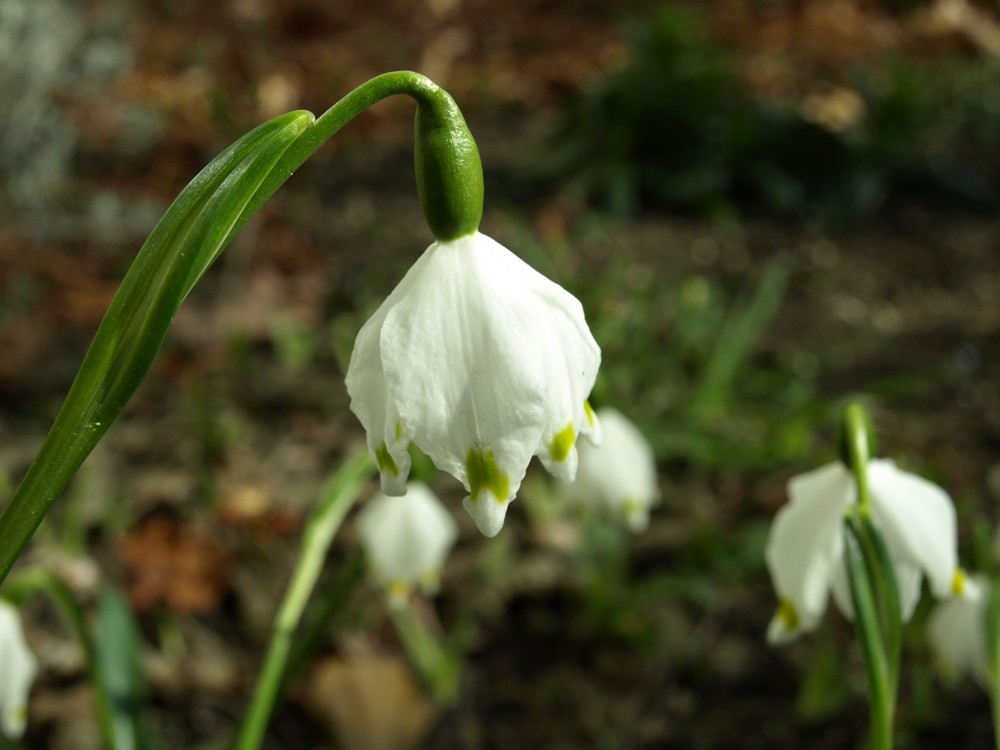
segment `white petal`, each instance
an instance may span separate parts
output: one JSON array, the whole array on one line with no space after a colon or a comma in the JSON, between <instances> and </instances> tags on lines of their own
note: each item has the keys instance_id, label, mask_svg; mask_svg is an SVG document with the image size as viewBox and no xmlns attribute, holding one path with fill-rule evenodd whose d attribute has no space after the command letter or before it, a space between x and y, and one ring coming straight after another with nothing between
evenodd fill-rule
<instances>
[{"instance_id":1,"label":"white petal","mask_svg":"<svg viewBox=\"0 0 1000 750\"><path fill-rule=\"evenodd\" d=\"M904 623L909 621L920 598L922 574L920 569L912 565L895 561L893 567L900 603L901 618ZM849 620L854 620L854 607L845 563L837 567L832 583L833 597L841 613Z\"/></svg>"},{"instance_id":2,"label":"white petal","mask_svg":"<svg viewBox=\"0 0 1000 750\"><path fill-rule=\"evenodd\" d=\"M501 246L478 234L430 245L409 292L389 311L382 327L380 344L386 379L412 440L443 470L461 480L471 494L467 505L482 532L491 536L500 530L508 501L514 497L546 425L546 372L538 367L544 356L538 337L530 334L549 311L541 306L526 279L527 272L536 273Z\"/></svg>"},{"instance_id":3,"label":"white petal","mask_svg":"<svg viewBox=\"0 0 1000 750\"><path fill-rule=\"evenodd\" d=\"M427 487L419 483L410 483L405 497L377 495L366 503L357 520L360 539L376 582L387 589L391 598L404 601L411 586L423 586L438 575L446 557L457 537L457 526L450 514Z\"/></svg>"},{"instance_id":4,"label":"white petal","mask_svg":"<svg viewBox=\"0 0 1000 750\"><path fill-rule=\"evenodd\" d=\"M868 474L874 515L893 558L919 567L927 576L932 592L940 598L950 595L957 566L957 544L955 511L951 499L941 488L915 475L899 470L891 460L874 460L869 463Z\"/></svg>"},{"instance_id":5,"label":"white petal","mask_svg":"<svg viewBox=\"0 0 1000 750\"><path fill-rule=\"evenodd\" d=\"M586 323L582 306L578 300L557 284L526 266L525 276L543 309L531 334L537 338L542 357L538 364L545 372L547 396L546 401L547 418L537 453L547 471L566 481L572 481L576 473L577 463L576 440L580 434L596 435L598 423L586 401L593 387L601 359L600 350Z\"/></svg>"},{"instance_id":6,"label":"white petal","mask_svg":"<svg viewBox=\"0 0 1000 750\"><path fill-rule=\"evenodd\" d=\"M815 627L825 610L832 580L838 565L842 565L843 547L843 516L845 508L853 501L854 491L850 476L840 463L834 463L791 479L788 489L790 502L779 510L772 525L765 551L765 556L774 586L780 599L789 601L795 607L799 630L809 630Z\"/></svg>"},{"instance_id":7,"label":"white petal","mask_svg":"<svg viewBox=\"0 0 1000 750\"><path fill-rule=\"evenodd\" d=\"M846 619L853 621L854 617L854 609L846 563L846 559L835 567L831 583L831 590L836 607Z\"/></svg>"},{"instance_id":8,"label":"white petal","mask_svg":"<svg viewBox=\"0 0 1000 750\"><path fill-rule=\"evenodd\" d=\"M597 415L603 425L604 438L600 448L585 443L579 445L579 465L575 482L564 487L564 495L569 503L601 507L624 520L632 530L643 530L648 524L648 509L660 496L654 456L648 442L636 426L618 411L604 407Z\"/></svg>"},{"instance_id":9,"label":"white petal","mask_svg":"<svg viewBox=\"0 0 1000 750\"><path fill-rule=\"evenodd\" d=\"M976 576L970 581L982 594L976 597L952 597L937 606L928 619L928 640L943 667L956 675L967 674L979 680L984 686L988 685L988 654L986 646L984 606L988 600L990 584L984 576Z\"/></svg>"},{"instance_id":10,"label":"white petal","mask_svg":"<svg viewBox=\"0 0 1000 750\"><path fill-rule=\"evenodd\" d=\"M2 669L0 680L0 732L12 739L18 739L23 735L27 720L27 709L29 693L37 671L37 660L29 648L25 640L19 613L12 605L0 600L0 663Z\"/></svg>"},{"instance_id":11,"label":"white petal","mask_svg":"<svg viewBox=\"0 0 1000 750\"><path fill-rule=\"evenodd\" d=\"M420 275L423 255L408 272L397 286L361 329L356 338L345 381L351 400L350 408L358 417L366 431L369 453L379 468L383 492L393 495L402 495L406 490L406 481L409 473L411 460L408 452L409 436L385 379L380 346L381 329L389 312L407 292Z\"/></svg>"},{"instance_id":12,"label":"white petal","mask_svg":"<svg viewBox=\"0 0 1000 750\"><path fill-rule=\"evenodd\" d=\"M901 618L904 623L908 622L912 617L921 596L922 570L913 565L897 561L893 563L900 603Z\"/></svg>"},{"instance_id":13,"label":"white petal","mask_svg":"<svg viewBox=\"0 0 1000 750\"><path fill-rule=\"evenodd\" d=\"M602 444L603 433L600 420L598 416L593 410L588 400L584 404L585 423L579 433L586 438L591 445L598 447Z\"/></svg>"}]
</instances>

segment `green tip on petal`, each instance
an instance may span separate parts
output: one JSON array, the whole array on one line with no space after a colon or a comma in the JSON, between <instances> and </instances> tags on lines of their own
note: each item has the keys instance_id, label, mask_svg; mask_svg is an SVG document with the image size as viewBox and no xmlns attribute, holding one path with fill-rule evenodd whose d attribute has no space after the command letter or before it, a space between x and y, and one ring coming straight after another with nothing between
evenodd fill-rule
<instances>
[{"instance_id":1,"label":"green tip on petal","mask_svg":"<svg viewBox=\"0 0 1000 750\"><path fill-rule=\"evenodd\" d=\"M404 428L403 424L401 420L397 420L395 424L395 439L397 442L401 440L403 436Z\"/></svg>"},{"instance_id":2,"label":"green tip on petal","mask_svg":"<svg viewBox=\"0 0 1000 750\"><path fill-rule=\"evenodd\" d=\"M590 427L593 428L595 425L596 418L592 407L589 402L589 400L584 400L584 409L586 418Z\"/></svg>"},{"instance_id":3,"label":"green tip on petal","mask_svg":"<svg viewBox=\"0 0 1000 750\"><path fill-rule=\"evenodd\" d=\"M470 495L473 501L477 501L482 490L488 490L498 502L505 503L509 497L510 482L509 478L498 466L492 451L482 451L475 448L470 448L466 458L466 469L470 490Z\"/></svg>"},{"instance_id":4,"label":"green tip on petal","mask_svg":"<svg viewBox=\"0 0 1000 750\"><path fill-rule=\"evenodd\" d=\"M797 609L792 601L787 598L782 598L779 603L775 616L782 624L787 631L793 632L799 629L801 620Z\"/></svg>"},{"instance_id":5,"label":"green tip on petal","mask_svg":"<svg viewBox=\"0 0 1000 750\"><path fill-rule=\"evenodd\" d=\"M766 636L768 642L772 645L779 645L786 644L796 639L801 631L802 622L801 617L795 605L790 599L782 597L776 610L768 626Z\"/></svg>"},{"instance_id":6,"label":"green tip on petal","mask_svg":"<svg viewBox=\"0 0 1000 750\"><path fill-rule=\"evenodd\" d=\"M380 471L387 471L394 476L398 476L399 472L398 466L388 450L386 443L383 441L376 451L376 462Z\"/></svg>"},{"instance_id":7,"label":"green tip on petal","mask_svg":"<svg viewBox=\"0 0 1000 750\"><path fill-rule=\"evenodd\" d=\"M563 462L569 455L570 451L574 445L576 437L574 428L572 423L569 423L553 438L548 447L549 452L553 460L557 462Z\"/></svg>"}]
</instances>

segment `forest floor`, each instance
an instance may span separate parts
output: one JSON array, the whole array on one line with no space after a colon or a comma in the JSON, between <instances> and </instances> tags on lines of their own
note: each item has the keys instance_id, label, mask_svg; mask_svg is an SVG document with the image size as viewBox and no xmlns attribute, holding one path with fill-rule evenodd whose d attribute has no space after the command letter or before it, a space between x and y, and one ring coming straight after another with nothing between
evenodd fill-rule
<instances>
[{"instance_id":1,"label":"forest floor","mask_svg":"<svg viewBox=\"0 0 1000 750\"><path fill-rule=\"evenodd\" d=\"M462 106L481 146L487 177L485 230L581 298L605 355L596 403L612 403L641 425L657 451L663 496L648 530L632 537L545 512L551 486L534 466L499 538L484 541L459 507L463 489L451 477L426 475L461 523L461 539L445 570L439 598L415 602L419 617L460 641L466 657L456 706L436 707L414 680L378 594L360 582L274 718L267 747L493 749L807 748L845 750L861 747L868 726L863 670L849 624L832 612L818 631L783 649L768 648L763 636L775 602L761 554L768 524L784 501L787 477L834 458L833 417L842 399L862 394L873 408L882 452L944 485L957 503L965 565L986 565L1000 491L1000 227L998 218L913 202L888 205L870 220L846 227L741 215L721 221L646 213L626 222L553 195L516 206L498 165L535 148L562 97L625 55L617 21L626 8L588 2L429 2L419 12L392 0L315 4L241 0L223 5L146 3L128 12L94 4L75 41L81 51L114 38L128 54L109 81L79 97L63 90L59 111L76 134L50 221L36 202L4 198L0 236L0 497L23 474L43 438L120 278L159 211L220 148L260 120L298 106L319 111L352 86L386 69L415 68L444 83ZM182 307L155 366L120 419L58 502L20 563L57 571L86 604L107 584L124 589L141 623L149 698L147 720L172 748L227 740L247 703L274 612L294 561L304 519L331 470L365 444L342 383L355 332L430 240L412 189L410 109L389 102L351 126L262 210ZM712 3L713 33L744 53L762 96L787 95L846 43L858 62L931 37L946 54L979 43L958 32L923 38L923 22L849 2L769 4L769 11L720 0ZM932 670L921 628L931 604L924 601L909 630L898 721L900 748L991 747L989 700L973 684L948 685ZM81 653L48 605L36 600L24 611L42 670L33 695L26 747L84 750L99 743ZM774 268L784 279L766 322L692 438L683 401L698 391L700 369L724 325L746 311ZM349 565L358 542L350 524L330 555L327 579ZM708 336L683 351L675 341L690 304ZM803 38L810 31L831 43L826 58Z\"/></svg>"}]
</instances>

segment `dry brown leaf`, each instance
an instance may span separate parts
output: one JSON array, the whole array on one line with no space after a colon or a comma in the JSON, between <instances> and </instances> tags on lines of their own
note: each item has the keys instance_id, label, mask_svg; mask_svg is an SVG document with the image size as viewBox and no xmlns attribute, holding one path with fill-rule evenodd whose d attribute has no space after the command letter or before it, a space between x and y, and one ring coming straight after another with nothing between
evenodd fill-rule
<instances>
[{"instance_id":1,"label":"dry brown leaf","mask_svg":"<svg viewBox=\"0 0 1000 750\"><path fill-rule=\"evenodd\" d=\"M359 653L341 657L330 657L318 664L311 676L305 700L308 709L345 750L405 750L419 746L433 724L438 709L423 693L415 682L408 666L400 658L376 653Z\"/></svg>"},{"instance_id":2,"label":"dry brown leaf","mask_svg":"<svg viewBox=\"0 0 1000 750\"><path fill-rule=\"evenodd\" d=\"M137 612L146 612L162 602L179 614L205 613L216 609L229 587L229 574L232 564L232 558L227 548L213 536L161 514L148 519L132 530L120 541L119 550L128 572L127 594Z\"/></svg>"}]
</instances>

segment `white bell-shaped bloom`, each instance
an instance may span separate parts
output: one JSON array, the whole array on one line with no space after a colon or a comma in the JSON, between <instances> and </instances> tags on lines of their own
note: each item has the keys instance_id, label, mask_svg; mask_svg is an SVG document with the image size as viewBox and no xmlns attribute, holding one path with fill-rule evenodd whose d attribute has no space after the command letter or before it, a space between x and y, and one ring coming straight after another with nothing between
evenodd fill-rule
<instances>
[{"instance_id":1,"label":"white bell-shaped bloom","mask_svg":"<svg viewBox=\"0 0 1000 750\"><path fill-rule=\"evenodd\" d=\"M844 513L856 500L855 479L845 466L838 462L792 478L788 485L789 503L779 511L771 528L764 555L780 602L768 629L768 640L773 643L786 642L815 627L824 613L831 588L837 605L849 619L854 613L844 558ZM873 518L885 541L897 580L903 621L909 620L919 598L922 577L926 575L932 593L940 599L959 590L966 580L957 565L956 517L952 500L939 486L897 468L892 460L871 460L867 467Z\"/></svg>"},{"instance_id":2,"label":"white bell-shaped bloom","mask_svg":"<svg viewBox=\"0 0 1000 750\"><path fill-rule=\"evenodd\" d=\"M538 455L548 471L570 481L576 474L578 435L594 435L598 425L586 402L599 368L600 350L588 328L579 301L490 238L477 232L451 241L437 241L427 249L358 334L346 377L352 408L366 429L369 450L380 469L384 493L402 494L409 471L408 445L412 441L441 469L461 480L469 494L463 503L484 535L493 536L502 528L508 502L515 497L532 455Z\"/></svg>"},{"instance_id":3,"label":"white bell-shaped bloom","mask_svg":"<svg viewBox=\"0 0 1000 750\"><path fill-rule=\"evenodd\" d=\"M598 447L584 442L579 447L579 456L576 480L565 486L563 494L568 502L598 509L624 521L634 531L641 531L648 527L650 506L659 499L660 494L654 457L648 442L638 428L627 418L615 409L602 407L597 413L602 432L601 443Z\"/></svg>"},{"instance_id":4,"label":"white bell-shaped bloom","mask_svg":"<svg viewBox=\"0 0 1000 750\"><path fill-rule=\"evenodd\" d=\"M18 739L23 735L27 721L27 709L29 693L37 671L37 660L26 643L18 610L7 602L0 600L0 731L9 738Z\"/></svg>"},{"instance_id":5,"label":"white bell-shaped bloom","mask_svg":"<svg viewBox=\"0 0 1000 750\"><path fill-rule=\"evenodd\" d=\"M985 576L976 575L969 578L970 591L940 603L930 615L927 626L928 640L941 666L952 676L966 675L972 677L985 687L989 685L989 671L985 615L985 608L989 599L991 588L990 582Z\"/></svg>"},{"instance_id":6,"label":"white bell-shaped bloom","mask_svg":"<svg viewBox=\"0 0 1000 750\"><path fill-rule=\"evenodd\" d=\"M398 606L405 604L413 587L418 587L430 595L437 592L443 564L458 535L457 524L448 511L431 491L421 483L413 482L408 485L406 496L389 496L381 493L367 502L359 515L358 524L360 539L367 558L371 575L376 584L386 591L391 604Z\"/></svg>"}]
</instances>

